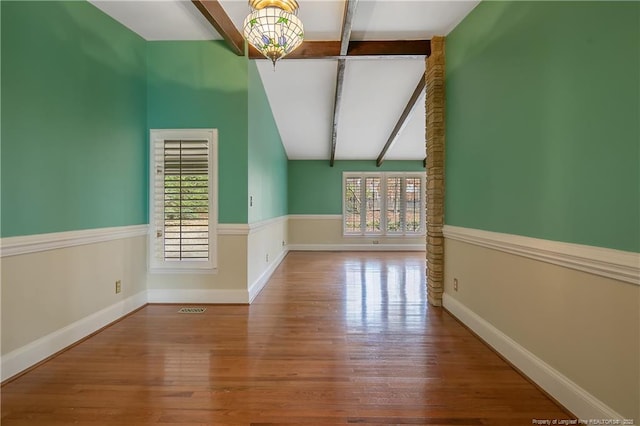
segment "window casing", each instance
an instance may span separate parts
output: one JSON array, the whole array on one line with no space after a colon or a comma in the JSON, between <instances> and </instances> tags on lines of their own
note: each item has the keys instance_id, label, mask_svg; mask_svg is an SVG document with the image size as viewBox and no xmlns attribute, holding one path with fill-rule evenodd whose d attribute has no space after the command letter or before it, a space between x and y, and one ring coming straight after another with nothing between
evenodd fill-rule
<instances>
[{"instance_id":1,"label":"window casing","mask_svg":"<svg viewBox=\"0 0 640 426\"><path fill-rule=\"evenodd\" d=\"M217 212L217 129L195 129L193 130L151 130L150 139L150 224L149 247L149 269L153 272L197 272L210 273L215 271L217 254L216 236Z\"/></svg>"},{"instance_id":2,"label":"window casing","mask_svg":"<svg viewBox=\"0 0 640 426\"><path fill-rule=\"evenodd\" d=\"M402 236L423 235L425 231L425 174L421 172L413 173L377 172L344 172L343 177L343 235L393 235Z\"/></svg>"}]
</instances>

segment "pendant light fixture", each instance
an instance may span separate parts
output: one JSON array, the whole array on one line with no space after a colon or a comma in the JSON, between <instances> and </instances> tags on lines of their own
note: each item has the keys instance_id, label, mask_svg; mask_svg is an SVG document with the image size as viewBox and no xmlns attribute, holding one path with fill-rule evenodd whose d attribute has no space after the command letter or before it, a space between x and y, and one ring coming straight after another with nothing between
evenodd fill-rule
<instances>
[{"instance_id":1,"label":"pendant light fixture","mask_svg":"<svg viewBox=\"0 0 640 426\"><path fill-rule=\"evenodd\" d=\"M298 4L296 0L248 0L252 11L244 20L243 31L245 39L266 57L272 60L275 69L276 61L282 58L294 50L302 43L304 36L303 24L297 16Z\"/></svg>"}]
</instances>

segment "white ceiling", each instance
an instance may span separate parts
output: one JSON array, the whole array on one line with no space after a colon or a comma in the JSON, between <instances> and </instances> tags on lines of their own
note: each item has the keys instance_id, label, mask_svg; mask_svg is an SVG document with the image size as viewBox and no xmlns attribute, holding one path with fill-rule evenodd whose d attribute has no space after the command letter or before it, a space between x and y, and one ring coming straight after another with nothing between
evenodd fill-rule
<instances>
[{"instance_id":1,"label":"white ceiling","mask_svg":"<svg viewBox=\"0 0 640 426\"><path fill-rule=\"evenodd\" d=\"M257 61L258 68L285 148L290 159L329 159L330 152L334 97L336 82L336 61L311 59L283 61L277 64L275 72L270 61Z\"/></svg>"},{"instance_id":2,"label":"white ceiling","mask_svg":"<svg viewBox=\"0 0 640 426\"><path fill-rule=\"evenodd\" d=\"M424 59L348 59L346 63L342 99L337 130L336 159L357 159L376 160L413 92L424 69ZM279 60L275 72L269 60L256 61L287 154L290 159L329 159L337 69L337 61L330 59ZM351 40L406 40L429 39L435 35L447 35L481 0L434 1L426 0L359 0L353 20ZM207 40L222 39L190 1L174 0L89 0L96 6L147 40ZM345 0L298 0L300 7L298 15L305 26L305 39L310 40L340 40ZM385 159L420 160L425 157L425 122L424 101L420 98L396 141L388 151ZM247 0L219 0L238 30L249 11Z\"/></svg>"},{"instance_id":3,"label":"white ceiling","mask_svg":"<svg viewBox=\"0 0 640 426\"><path fill-rule=\"evenodd\" d=\"M433 36L447 35L480 1L467 1L395 0L360 0L357 7L351 36L351 40L396 40L429 39Z\"/></svg>"},{"instance_id":4,"label":"white ceiling","mask_svg":"<svg viewBox=\"0 0 640 426\"><path fill-rule=\"evenodd\" d=\"M142 37L146 40L209 40L222 38L190 1L126 0L88 0L94 5Z\"/></svg>"},{"instance_id":5,"label":"white ceiling","mask_svg":"<svg viewBox=\"0 0 640 426\"><path fill-rule=\"evenodd\" d=\"M424 60L406 59L395 60L355 60L348 62L345 71L343 98L338 125L338 141L336 151L336 159L373 159L377 158L403 111L425 69ZM407 158L397 159L423 159L425 155L424 130L424 113L411 116L422 124L421 134L417 136L403 131L393 147L388 153L386 159L391 159L397 146L407 148L414 154Z\"/></svg>"}]
</instances>

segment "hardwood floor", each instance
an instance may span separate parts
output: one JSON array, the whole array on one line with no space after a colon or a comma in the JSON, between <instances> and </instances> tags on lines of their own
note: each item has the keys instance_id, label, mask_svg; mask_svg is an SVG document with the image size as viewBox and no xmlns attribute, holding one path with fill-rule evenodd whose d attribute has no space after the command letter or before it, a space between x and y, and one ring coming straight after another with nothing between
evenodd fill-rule
<instances>
[{"instance_id":1,"label":"hardwood floor","mask_svg":"<svg viewBox=\"0 0 640 426\"><path fill-rule=\"evenodd\" d=\"M291 252L251 306L208 305L205 314L179 314L177 305L150 305L3 387L1 425L258 425L281 424L326 425L362 423L366 424L473 425L532 425L532 419L564 419L571 418L444 311L427 306L424 295L424 253L317 253Z\"/></svg>"}]
</instances>

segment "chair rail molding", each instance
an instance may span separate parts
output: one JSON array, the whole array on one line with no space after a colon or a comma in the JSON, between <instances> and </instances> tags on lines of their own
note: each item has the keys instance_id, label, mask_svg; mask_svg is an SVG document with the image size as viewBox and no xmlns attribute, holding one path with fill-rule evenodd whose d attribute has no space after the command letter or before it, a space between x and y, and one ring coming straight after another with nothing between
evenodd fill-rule
<instances>
[{"instance_id":1,"label":"chair rail molding","mask_svg":"<svg viewBox=\"0 0 640 426\"><path fill-rule=\"evenodd\" d=\"M623 251L607 248L562 242L468 228L449 225L445 225L443 231L445 238L505 252L597 275L618 280L632 284L640 285L640 253Z\"/></svg>"},{"instance_id":2,"label":"chair rail molding","mask_svg":"<svg viewBox=\"0 0 640 426\"><path fill-rule=\"evenodd\" d=\"M58 249L101 242L141 236L146 236L148 232L148 224L136 225L67 231L61 232L1 238L0 243L0 257L5 257Z\"/></svg>"}]
</instances>

